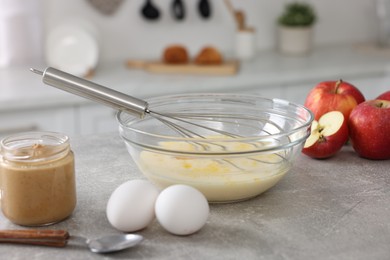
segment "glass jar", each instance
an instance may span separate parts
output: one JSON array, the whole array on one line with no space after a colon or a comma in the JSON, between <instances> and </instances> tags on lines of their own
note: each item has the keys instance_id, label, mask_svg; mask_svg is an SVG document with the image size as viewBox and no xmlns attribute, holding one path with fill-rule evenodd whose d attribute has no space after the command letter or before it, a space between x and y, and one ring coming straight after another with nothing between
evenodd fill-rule
<instances>
[{"instance_id":1,"label":"glass jar","mask_svg":"<svg viewBox=\"0 0 390 260\"><path fill-rule=\"evenodd\" d=\"M47 132L32 132L12 135L3 139L0 144L0 175L1 207L4 215L11 221L16 224L28 226L37 226L53 224L62 220L70 216L76 205L75 169L74 162L74 156L69 143L69 138L65 135L59 133Z\"/></svg>"}]
</instances>

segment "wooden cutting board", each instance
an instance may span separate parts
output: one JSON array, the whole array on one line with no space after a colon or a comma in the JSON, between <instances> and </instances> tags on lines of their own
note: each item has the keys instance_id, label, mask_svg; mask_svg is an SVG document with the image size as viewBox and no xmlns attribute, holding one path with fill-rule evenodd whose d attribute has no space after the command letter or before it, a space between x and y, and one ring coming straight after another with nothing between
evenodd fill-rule
<instances>
[{"instance_id":1,"label":"wooden cutting board","mask_svg":"<svg viewBox=\"0 0 390 260\"><path fill-rule=\"evenodd\" d=\"M233 75L237 73L239 68L239 62L235 60L227 61L219 65L198 65L193 63L183 64L167 64L162 62L158 62L138 60L128 60L126 63L127 68L134 69L142 69L149 72L154 73L159 73L182 74L205 75Z\"/></svg>"}]
</instances>

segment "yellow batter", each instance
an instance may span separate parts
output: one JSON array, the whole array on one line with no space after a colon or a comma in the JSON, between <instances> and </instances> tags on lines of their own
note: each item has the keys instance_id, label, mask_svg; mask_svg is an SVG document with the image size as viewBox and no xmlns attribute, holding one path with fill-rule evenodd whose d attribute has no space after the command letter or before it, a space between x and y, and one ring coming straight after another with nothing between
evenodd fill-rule
<instances>
[{"instance_id":1,"label":"yellow batter","mask_svg":"<svg viewBox=\"0 0 390 260\"><path fill-rule=\"evenodd\" d=\"M141 151L138 165L147 177L163 187L176 183L191 185L200 190L206 196L208 200L214 202L235 201L253 197L265 191L274 185L283 177L290 167L290 163L280 155L272 153L252 156L244 155L240 155L232 157L207 155L201 156L180 156L148 151ZM249 151L254 149L254 146L264 145L266 144L235 142L222 142L204 145L204 143L178 142L161 142L160 145L168 150L176 150L191 152L196 152L204 150L216 152L225 150L235 152Z\"/></svg>"}]
</instances>

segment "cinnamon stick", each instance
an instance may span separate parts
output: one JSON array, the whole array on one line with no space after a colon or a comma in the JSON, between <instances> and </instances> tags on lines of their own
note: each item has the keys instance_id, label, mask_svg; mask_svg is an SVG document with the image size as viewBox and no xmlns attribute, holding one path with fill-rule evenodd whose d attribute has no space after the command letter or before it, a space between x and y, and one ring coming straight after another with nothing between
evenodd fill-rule
<instances>
[{"instance_id":1,"label":"cinnamon stick","mask_svg":"<svg viewBox=\"0 0 390 260\"><path fill-rule=\"evenodd\" d=\"M32 229L28 230L0 230L0 243L14 243L23 244L38 245L58 247L64 247L67 243L70 236L66 230L49 230Z\"/></svg>"}]
</instances>

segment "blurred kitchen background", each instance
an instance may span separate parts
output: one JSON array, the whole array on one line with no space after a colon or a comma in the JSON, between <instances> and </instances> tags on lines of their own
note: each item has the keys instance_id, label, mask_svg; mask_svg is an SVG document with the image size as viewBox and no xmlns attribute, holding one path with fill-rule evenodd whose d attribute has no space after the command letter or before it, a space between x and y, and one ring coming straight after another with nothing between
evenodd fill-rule
<instances>
[{"instance_id":1,"label":"blurred kitchen background","mask_svg":"<svg viewBox=\"0 0 390 260\"><path fill-rule=\"evenodd\" d=\"M91 0L0 0L0 137L17 131L40 130L60 131L70 135L91 134L103 132L116 131L115 111L42 84L40 77L29 72L30 67L42 69L50 65L90 79L96 82L141 98L181 92L218 92L223 91L256 93L271 98L281 98L302 104L309 90L321 81L343 79L356 85L369 100L390 89L389 67L390 56L390 0L316 0L298 1L310 5L316 13L316 20L312 27L310 48L300 53L286 53L278 49L280 39L278 19L290 1L282 0L269 1L265 0ZM237 61L237 70L224 74L214 73L153 73L143 69L125 66L128 61L160 61L164 49L173 44L180 44L186 47L192 60L204 46L213 46L221 53L226 61ZM172 13L172 5L182 5L185 16L181 19ZM240 28L237 13L244 17L245 28ZM153 9L145 12L146 6Z\"/></svg>"},{"instance_id":2,"label":"blurred kitchen background","mask_svg":"<svg viewBox=\"0 0 390 260\"><path fill-rule=\"evenodd\" d=\"M124 0L113 14L108 16L103 15L90 5L94 1L72 0L64 1L54 0L46 0L44 4L44 24L47 31L52 30L61 23L79 18L88 20L98 29L101 43L101 61L123 59L127 57L142 58L156 58L160 57L162 49L171 43L181 43L187 46L193 55L202 45L211 44L219 48L224 52L232 52L234 48L235 26L231 15L222 0L209 0L212 10L210 19L202 19L198 11L199 0L182 0L186 9L186 16L183 21L179 21L172 17L170 10L173 0L155 0L151 2L160 10L160 19L152 22L144 18L140 11L147 1L143 0ZM379 20L376 13L375 1L363 0L329 0L325 1L317 0L307 1L312 3L319 16L313 43L317 45L364 42L375 42L379 37ZM236 9L243 10L247 17L247 23L256 29L256 46L258 50L273 49L276 44L275 21L282 11L286 1L248 0L230 0Z\"/></svg>"},{"instance_id":3,"label":"blurred kitchen background","mask_svg":"<svg viewBox=\"0 0 390 260\"><path fill-rule=\"evenodd\" d=\"M171 14L171 7L173 0L155 0L150 2L160 11L160 17L157 21L148 20L141 14L141 10L148 0L127 0L117 1L97 0L70 0L66 1L56 0L1 0L1 11L2 45L9 34L15 38L14 44L23 44L30 48L22 52L39 52L44 46L45 36L62 24L72 22L87 22L95 28L100 49L100 61L119 60L127 57L140 58L155 58L160 56L163 48L172 43L182 43L188 46L192 54L204 44L211 44L215 45L225 52L232 52L234 48L235 27L234 20L225 5L224 0L209 0L212 11L210 19L201 18L198 9L199 0L181 0L185 4L186 14L185 20L177 21ZM317 0L305 1L312 4L318 16L318 21L315 25L314 45L342 44L379 41L381 20L378 16L377 3L384 2L384 6L390 5L387 0L329 0L325 1ZM249 25L254 27L256 31L256 45L258 51L276 48L276 19L282 12L285 4L290 1L278 0L274 1L260 0L230 0L235 9L244 11ZM105 14L92 4L110 2L119 6L109 14ZM383 10L388 20L390 20L390 14ZM17 40L26 40L28 43L17 43ZM28 34L24 36L18 35L18 31ZM7 11L15 13L7 15ZM34 46L29 45L33 40Z\"/></svg>"}]
</instances>

